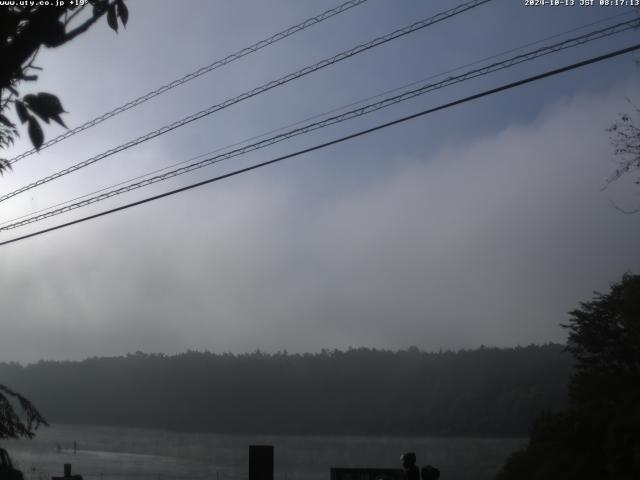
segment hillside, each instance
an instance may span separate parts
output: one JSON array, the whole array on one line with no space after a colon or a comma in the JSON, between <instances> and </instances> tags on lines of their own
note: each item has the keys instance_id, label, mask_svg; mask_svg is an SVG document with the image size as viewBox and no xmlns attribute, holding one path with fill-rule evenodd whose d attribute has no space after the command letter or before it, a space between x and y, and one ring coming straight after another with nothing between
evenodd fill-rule
<instances>
[{"instance_id":1,"label":"hillside","mask_svg":"<svg viewBox=\"0 0 640 480\"><path fill-rule=\"evenodd\" d=\"M366 349L356 349L299 355L281 353L270 355L259 352L241 355L189 352L173 356L138 353L122 357L92 358L79 362L43 361L26 366L13 363L0 363L0 381L31 398L50 422L162 428L170 430L250 433L434 435L525 435L536 413L544 409L557 410L565 405L566 387L572 360L559 344L507 349L485 348L455 352L423 353L414 348L397 352Z\"/></svg>"}]
</instances>

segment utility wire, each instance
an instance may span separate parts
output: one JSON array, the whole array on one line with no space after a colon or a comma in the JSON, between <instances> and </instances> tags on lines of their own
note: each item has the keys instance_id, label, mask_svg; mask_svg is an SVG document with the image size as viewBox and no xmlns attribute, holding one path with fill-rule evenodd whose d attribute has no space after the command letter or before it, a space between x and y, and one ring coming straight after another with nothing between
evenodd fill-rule
<instances>
[{"instance_id":1,"label":"utility wire","mask_svg":"<svg viewBox=\"0 0 640 480\"><path fill-rule=\"evenodd\" d=\"M0 231L5 231L17 228L102 201L106 199L163 181L235 157L281 142L285 140L377 111L430 92L455 84L492 73L566 49L600 39L632 29L640 25L640 20L633 20L595 31L526 53L477 69L435 83L424 85L419 88L322 120L212 157L118 188L100 194L74 203L0 227Z\"/></svg>"},{"instance_id":2,"label":"utility wire","mask_svg":"<svg viewBox=\"0 0 640 480\"><path fill-rule=\"evenodd\" d=\"M640 43L632 46L549 71L513 82L432 108L382 124L308 148L218 176L183 187L104 211L51 227L5 241L0 242L0 246L16 242L83 222L140 205L225 179L291 158L318 150L362 136L442 110L475 100L562 73L626 54L640 49Z\"/></svg>"},{"instance_id":3,"label":"utility wire","mask_svg":"<svg viewBox=\"0 0 640 480\"><path fill-rule=\"evenodd\" d=\"M636 15L632 10L620 13L592 22L501 52L483 58L412 82L350 103L294 122L215 149L145 173L76 197L0 222L0 226L58 207L126 184L202 158L267 136L340 111L408 88L445 75L512 53L523 50L528 47L540 44L592 26L601 24L623 16Z\"/></svg>"},{"instance_id":4,"label":"utility wire","mask_svg":"<svg viewBox=\"0 0 640 480\"><path fill-rule=\"evenodd\" d=\"M233 98L212 106L125 143L104 152L11 192L0 196L0 202L78 170L110 156L157 137L180 127L257 95L334 64L368 50L417 31L479 6L493 0L472 0L440 13L360 45L280 78L262 85Z\"/></svg>"},{"instance_id":5,"label":"utility wire","mask_svg":"<svg viewBox=\"0 0 640 480\"><path fill-rule=\"evenodd\" d=\"M273 35L194 71L124 104L60 135L46 142L40 147L40 151L63 140L103 122L108 119L113 117L192 80L266 47L352 8L366 2L368 0L350 0L342 4ZM10 165L39 151L33 148L9 160Z\"/></svg>"}]
</instances>

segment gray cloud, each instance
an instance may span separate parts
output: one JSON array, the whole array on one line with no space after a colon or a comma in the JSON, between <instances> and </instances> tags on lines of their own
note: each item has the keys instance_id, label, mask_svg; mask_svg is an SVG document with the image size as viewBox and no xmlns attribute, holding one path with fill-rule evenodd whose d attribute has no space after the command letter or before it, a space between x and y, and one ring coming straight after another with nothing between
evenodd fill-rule
<instances>
[{"instance_id":1,"label":"gray cloud","mask_svg":"<svg viewBox=\"0 0 640 480\"><path fill-rule=\"evenodd\" d=\"M622 215L609 206L607 195L622 203L635 200L633 188L620 184L603 194L598 191L612 167L605 128L625 106L624 96L640 97L638 87L627 82L600 94L585 92L546 108L536 119L507 127L495 134L445 146L434 153L395 158L390 172L369 174L354 187L316 186L311 194L304 188L322 178L339 180L340 172L323 168L322 155L244 176L193 192L5 248L0 258L2 305L0 360L34 361L40 358L81 358L86 356L120 354L137 350L174 352L192 348L242 352L253 349L303 351L363 345L396 349L414 344L426 349L525 344L565 339L559 326L567 311L627 270L638 270L637 242L640 237L639 217Z\"/></svg>"}]
</instances>

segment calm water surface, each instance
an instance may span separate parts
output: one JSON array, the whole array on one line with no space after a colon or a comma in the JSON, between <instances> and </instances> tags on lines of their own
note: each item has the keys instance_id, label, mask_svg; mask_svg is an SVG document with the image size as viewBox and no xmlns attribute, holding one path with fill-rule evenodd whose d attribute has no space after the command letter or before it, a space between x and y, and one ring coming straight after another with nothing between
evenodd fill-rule
<instances>
[{"instance_id":1,"label":"calm water surface","mask_svg":"<svg viewBox=\"0 0 640 480\"><path fill-rule=\"evenodd\" d=\"M52 475L63 475L63 463L72 463L73 473L82 474L85 480L245 480L248 476L248 445L253 444L270 444L275 446L275 480L328 480L330 467L364 467L399 468L399 455L407 450L416 452L419 465L430 463L442 471L441 480L490 480L511 452L523 446L526 438L441 438L427 437L285 436L198 434L114 427L56 425L41 430L34 440L7 441L1 442L25 474L25 480L49 480ZM73 441L77 442L78 449L74 456Z\"/></svg>"}]
</instances>

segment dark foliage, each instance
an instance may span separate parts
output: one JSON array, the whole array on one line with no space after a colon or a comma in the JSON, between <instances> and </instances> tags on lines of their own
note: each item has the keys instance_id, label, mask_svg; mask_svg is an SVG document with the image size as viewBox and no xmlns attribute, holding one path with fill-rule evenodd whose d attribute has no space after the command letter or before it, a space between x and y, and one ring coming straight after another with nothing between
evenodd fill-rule
<instances>
[{"instance_id":1,"label":"dark foliage","mask_svg":"<svg viewBox=\"0 0 640 480\"><path fill-rule=\"evenodd\" d=\"M62 6L38 5L44 2L18 2L14 5L0 6L0 150L5 149L13 144L19 133L17 125L7 115L12 106L19 122L24 125L35 148L39 149L44 141L44 133L39 120L49 123L51 119L65 128L64 122L60 116L64 111L61 102L55 95L44 92L26 95L21 98L18 89L22 82L36 81L38 77L34 72L42 69L32 64L41 46L52 48L63 45L86 31L106 12L110 27L117 31L117 17L125 25L128 19L128 12L123 0L89 0L87 5L77 6L71 1ZM0 438L32 437L36 428L46 422L31 402L21 395L0 384ZM89 4L93 9L88 18L74 28L72 23ZM0 175L12 168L10 161L0 157ZM15 410L19 406L22 416Z\"/></svg>"},{"instance_id":2,"label":"dark foliage","mask_svg":"<svg viewBox=\"0 0 640 480\"><path fill-rule=\"evenodd\" d=\"M610 178L609 181L613 181L630 172L637 172L640 168L640 127L630 114L620 114L618 121L613 124L608 130L611 134L610 140L615 149L614 152L618 157L619 161L619 167ZM635 110L636 116L640 114L640 110L636 106ZM640 177L635 180L635 184L640 184Z\"/></svg>"},{"instance_id":3,"label":"dark foliage","mask_svg":"<svg viewBox=\"0 0 640 480\"><path fill-rule=\"evenodd\" d=\"M640 478L640 276L627 274L605 294L596 293L592 301L579 304L580 308L570 312L570 322L563 326L569 330L569 343L567 349L575 357L575 368L569 383L570 398L567 411L555 414L543 413L533 422L528 448L511 456L498 478L502 480L572 479L629 480Z\"/></svg>"},{"instance_id":4,"label":"dark foliage","mask_svg":"<svg viewBox=\"0 0 640 480\"><path fill-rule=\"evenodd\" d=\"M35 430L41 425L48 425L46 421L40 414L31 402L21 395L0 384L0 439L25 437L29 438L33 437ZM23 415L21 416L16 413L14 402L18 405L22 411Z\"/></svg>"},{"instance_id":5,"label":"dark foliage","mask_svg":"<svg viewBox=\"0 0 640 480\"><path fill-rule=\"evenodd\" d=\"M573 403L583 408L599 411L606 410L610 413L632 399L640 401L640 275L632 275L626 274L619 283L613 285L610 292L605 295L597 293L591 302L581 303L581 308L570 312L570 323L564 326L569 330L569 350L576 360L576 370L571 380L570 389Z\"/></svg>"},{"instance_id":6,"label":"dark foliage","mask_svg":"<svg viewBox=\"0 0 640 480\"><path fill-rule=\"evenodd\" d=\"M19 128L7 115L12 106L20 123L24 124L33 145L38 150L44 142L44 133L39 120L49 123L51 119L61 125L66 127L60 115L65 112L59 99L54 95L44 92L27 95L21 98L18 90L20 83L36 81L38 77L35 71L42 70L33 63L41 47L53 48L61 46L85 32L100 18L106 14L108 24L116 33L118 29L118 18L125 26L129 16L124 0L88 0L87 4L79 6L70 1L61 6L37 5L41 2L16 2L16 6L0 6L0 57L2 64L0 71L0 150L13 144ZM74 26L74 22L82 11L90 8L92 12L82 22ZM6 159L0 158L0 175L11 168L11 164Z\"/></svg>"},{"instance_id":7,"label":"dark foliage","mask_svg":"<svg viewBox=\"0 0 640 480\"><path fill-rule=\"evenodd\" d=\"M0 364L0 377L5 378L38 403L52 422L165 428L179 430L253 433L447 435L524 435L536 411L563 408L571 359L559 344L506 349L482 348L472 351L424 353L415 348L396 352L364 349L297 355L283 353L268 355L259 352L242 355L190 352L174 356L137 354L113 358L94 358L79 362L42 362L24 367L17 364Z\"/></svg>"},{"instance_id":8,"label":"dark foliage","mask_svg":"<svg viewBox=\"0 0 640 480\"><path fill-rule=\"evenodd\" d=\"M640 122L640 110L635 106L635 120L631 114L620 114L618 121L613 124L608 130L611 133L610 140L614 148L614 152L618 161L618 167L614 172L607 180L607 185L617 180L627 174L637 174L640 170ZM615 206L624 213L639 213L640 209L624 209ZM640 176L633 181L640 186Z\"/></svg>"}]
</instances>

